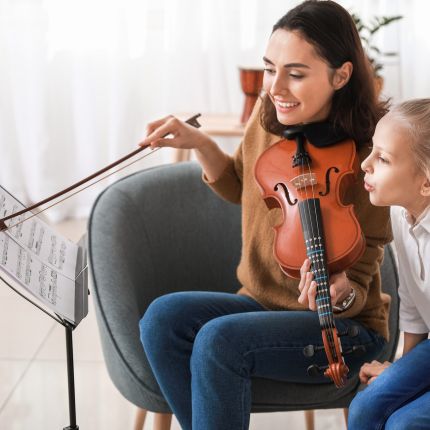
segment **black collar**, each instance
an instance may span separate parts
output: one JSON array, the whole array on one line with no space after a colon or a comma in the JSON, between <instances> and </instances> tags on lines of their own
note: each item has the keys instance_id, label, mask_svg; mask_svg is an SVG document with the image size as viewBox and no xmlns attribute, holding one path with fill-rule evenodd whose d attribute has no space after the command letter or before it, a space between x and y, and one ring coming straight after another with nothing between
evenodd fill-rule
<instances>
[{"instance_id":1,"label":"black collar","mask_svg":"<svg viewBox=\"0 0 430 430\"><path fill-rule=\"evenodd\" d=\"M289 139L294 139L298 135L304 135L307 140L315 147L323 147L332 145L349 138L348 134L341 129L333 127L333 124L329 122L317 122L294 126L290 126L282 133L284 138Z\"/></svg>"}]
</instances>

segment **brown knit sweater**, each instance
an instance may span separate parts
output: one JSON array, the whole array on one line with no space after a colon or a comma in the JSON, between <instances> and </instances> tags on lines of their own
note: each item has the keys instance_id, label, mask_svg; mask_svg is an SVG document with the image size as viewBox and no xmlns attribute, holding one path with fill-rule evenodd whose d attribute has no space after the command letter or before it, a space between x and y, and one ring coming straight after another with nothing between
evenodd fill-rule
<instances>
[{"instance_id":1,"label":"brown knit sweater","mask_svg":"<svg viewBox=\"0 0 430 430\"><path fill-rule=\"evenodd\" d=\"M307 309L298 302L299 293L298 280L286 276L281 270L273 255L274 227L282 221L281 209L268 209L262 197L254 177L254 165L259 155L272 144L280 140L280 137L266 132L259 123L259 106L258 102L245 130L244 139L221 176L212 182L205 180L220 196L229 201L242 204L242 256L236 273L242 286L238 293L250 296L269 309L276 310L303 310ZM366 249L360 260L347 270L347 275L356 293L356 298L351 308L335 316L343 318L354 318L366 326L376 331L388 339L388 318L389 296L381 292L380 266L383 256L383 245L391 241L392 237L389 219L389 208L374 207L370 204L368 195L363 186L363 173L357 182L347 193L346 202L354 204L356 215L366 239ZM364 159L370 151L365 147L359 150L360 160Z\"/></svg>"}]
</instances>

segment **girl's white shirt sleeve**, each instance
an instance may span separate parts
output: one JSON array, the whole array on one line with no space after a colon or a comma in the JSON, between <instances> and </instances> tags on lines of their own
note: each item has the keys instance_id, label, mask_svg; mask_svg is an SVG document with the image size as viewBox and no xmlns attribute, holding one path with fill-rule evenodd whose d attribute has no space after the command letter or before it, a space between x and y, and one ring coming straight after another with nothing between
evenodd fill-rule
<instances>
[{"instance_id":1,"label":"girl's white shirt sleeve","mask_svg":"<svg viewBox=\"0 0 430 430\"><path fill-rule=\"evenodd\" d=\"M420 313L415 304L409 292L407 283L402 276L402 265L399 263L399 296L400 300L399 317L399 327L401 331L418 334L425 333L429 331L425 321L421 318Z\"/></svg>"}]
</instances>

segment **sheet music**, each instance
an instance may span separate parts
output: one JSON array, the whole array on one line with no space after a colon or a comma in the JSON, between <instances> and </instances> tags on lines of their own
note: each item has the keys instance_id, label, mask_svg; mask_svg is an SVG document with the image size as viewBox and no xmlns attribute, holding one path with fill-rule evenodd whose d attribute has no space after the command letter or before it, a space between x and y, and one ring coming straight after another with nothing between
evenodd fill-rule
<instances>
[{"instance_id":1,"label":"sheet music","mask_svg":"<svg viewBox=\"0 0 430 430\"><path fill-rule=\"evenodd\" d=\"M78 251L78 246L69 240L59 235L50 227L38 218L34 217L23 223L17 224L22 220L30 216L32 213L26 213L10 220L6 221L6 226L11 226L19 224L4 233L25 249L34 254L41 260L53 269L58 271L70 279L75 279L76 260ZM24 206L8 193L4 188L0 187L0 218L13 214L24 208Z\"/></svg>"},{"instance_id":2,"label":"sheet music","mask_svg":"<svg viewBox=\"0 0 430 430\"><path fill-rule=\"evenodd\" d=\"M13 226L22 220L29 217L32 213L27 213L5 222L10 229L0 233L0 268L15 279L19 284L49 307L52 311L72 322L77 321L76 308L77 301L76 296L76 277L81 270L82 262L78 260L79 246L56 232L51 227L36 216L23 223ZM24 208L22 204L2 187L0 187L0 219Z\"/></svg>"}]
</instances>

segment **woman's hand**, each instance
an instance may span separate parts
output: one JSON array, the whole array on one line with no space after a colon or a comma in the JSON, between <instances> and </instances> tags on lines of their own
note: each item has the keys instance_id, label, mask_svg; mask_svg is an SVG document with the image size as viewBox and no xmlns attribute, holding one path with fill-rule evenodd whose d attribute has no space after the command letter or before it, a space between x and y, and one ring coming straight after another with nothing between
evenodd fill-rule
<instances>
[{"instance_id":1,"label":"woman's hand","mask_svg":"<svg viewBox=\"0 0 430 430\"><path fill-rule=\"evenodd\" d=\"M147 137L139 144L140 146L149 145L153 149L157 147L169 147L187 149L198 149L203 147L206 145L214 142L205 134L200 131L196 128L171 115L156 121L152 122L147 125Z\"/></svg>"},{"instance_id":2,"label":"woman's hand","mask_svg":"<svg viewBox=\"0 0 430 430\"><path fill-rule=\"evenodd\" d=\"M184 149L194 149L197 159L201 165L206 176L209 181L214 181L220 176L227 166L230 161L230 157L222 151L214 141L207 135L196 128L172 116L168 116L147 125L147 137L139 144L140 146L149 145L153 149L159 147L168 147Z\"/></svg>"},{"instance_id":3,"label":"woman's hand","mask_svg":"<svg viewBox=\"0 0 430 430\"><path fill-rule=\"evenodd\" d=\"M387 361L383 363L374 360L370 363L363 364L360 370L359 376L361 383L365 384L369 384L375 380L385 369L391 365L391 363Z\"/></svg>"},{"instance_id":4,"label":"woman's hand","mask_svg":"<svg viewBox=\"0 0 430 430\"><path fill-rule=\"evenodd\" d=\"M313 273L309 271L311 263L309 259L306 259L303 264L300 270L301 277L299 287L300 295L298 299L298 302L310 308L308 309L315 311L317 310L316 301L317 285L313 278L314 277ZM344 300L350 293L352 288L345 271L332 275L329 280L330 284L330 294L333 306Z\"/></svg>"}]
</instances>

